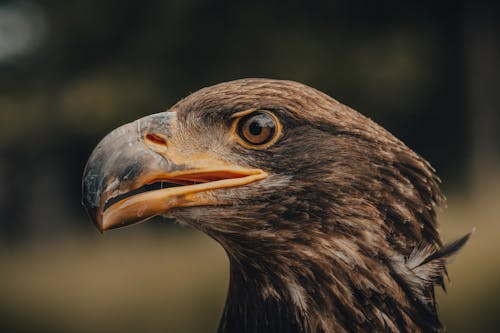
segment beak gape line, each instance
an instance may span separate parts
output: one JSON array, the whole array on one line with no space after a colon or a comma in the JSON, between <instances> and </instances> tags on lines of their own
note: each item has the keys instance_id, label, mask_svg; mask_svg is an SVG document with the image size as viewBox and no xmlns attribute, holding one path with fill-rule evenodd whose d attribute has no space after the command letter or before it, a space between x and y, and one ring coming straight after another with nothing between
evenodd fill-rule
<instances>
[{"instance_id":1,"label":"beak gape line","mask_svg":"<svg viewBox=\"0 0 500 333\"><path fill-rule=\"evenodd\" d=\"M264 170L244 168L219 161L216 156L208 160L198 160L188 157L175 157L175 164L169 157L169 139L174 133L170 130L177 119L174 112L164 112L142 118L134 122L119 127L106 136L97 146L89 158L84 172L82 188L83 204L97 227L101 231L141 222L165 213L172 208L223 204L211 196L206 196L204 192L225 188L243 186L268 177ZM158 150L161 145L161 154Z\"/></svg>"}]
</instances>

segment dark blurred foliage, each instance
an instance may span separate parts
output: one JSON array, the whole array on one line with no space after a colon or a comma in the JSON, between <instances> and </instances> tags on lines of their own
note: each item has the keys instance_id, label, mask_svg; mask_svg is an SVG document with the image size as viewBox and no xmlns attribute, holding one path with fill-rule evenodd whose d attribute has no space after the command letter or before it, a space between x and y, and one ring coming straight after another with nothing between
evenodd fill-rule
<instances>
[{"instance_id":1,"label":"dark blurred foliage","mask_svg":"<svg viewBox=\"0 0 500 333\"><path fill-rule=\"evenodd\" d=\"M57 0L37 1L0 1L0 243L14 244L32 239L46 239L69 230L85 233L92 227L80 206L80 180L86 160L99 139L116 126L148 114L164 110L181 98L207 85L245 77L263 77L296 80L319 89L368 116L387 128L435 166L447 191L463 191L489 180L488 174L498 174L500 147L499 125L500 26L498 1L466 1L225 1L184 0L166 1L78 0L67 1Z\"/></svg>"}]
</instances>

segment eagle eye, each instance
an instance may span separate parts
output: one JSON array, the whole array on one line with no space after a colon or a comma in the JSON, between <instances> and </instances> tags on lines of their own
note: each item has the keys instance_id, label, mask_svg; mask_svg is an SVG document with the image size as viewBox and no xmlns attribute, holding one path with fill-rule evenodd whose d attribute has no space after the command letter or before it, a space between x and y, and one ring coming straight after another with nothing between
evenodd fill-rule
<instances>
[{"instance_id":1,"label":"eagle eye","mask_svg":"<svg viewBox=\"0 0 500 333\"><path fill-rule=\"evenodd\" d=\"M268 111L263 111L257 110L236 119L236 126L235 131L242 144L251 148L266 148L275 142L280 134L281 126L276 116L272 113Z\"/></svg>"}]
</instances>

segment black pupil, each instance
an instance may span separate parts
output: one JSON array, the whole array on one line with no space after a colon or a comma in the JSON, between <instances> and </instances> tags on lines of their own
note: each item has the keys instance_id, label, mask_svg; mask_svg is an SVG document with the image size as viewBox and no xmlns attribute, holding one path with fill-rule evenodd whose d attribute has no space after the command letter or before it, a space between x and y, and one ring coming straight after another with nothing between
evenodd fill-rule
<instances>
[{"instance_id":1,"label":"black pupil","mask_svg":"<svg viewBox=\"0 0 500 333\"><path fill-rule=\"evenodd\" d=\"M251 124L250 123L249 130L252 135L258 136L262 131L262 126L258 120L254 120Z\"/></svg>"}]
</instances>

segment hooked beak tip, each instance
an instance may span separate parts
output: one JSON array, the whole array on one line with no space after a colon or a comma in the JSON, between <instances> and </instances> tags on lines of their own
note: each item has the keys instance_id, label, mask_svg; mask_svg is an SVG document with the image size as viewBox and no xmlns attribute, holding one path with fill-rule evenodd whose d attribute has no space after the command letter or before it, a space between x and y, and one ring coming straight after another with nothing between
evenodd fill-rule
<instances>
[{"instance_id":1,"label":"hooked beak tip","mask_svg":"<svg viewBox=\"0 0 500 333\"><path fill-rule=\"evenodd\" d=\"M93 223L101 234L104 233L105 230L103 226L102 220L102 216L98 216L100 215L98 209L89 205L85 204L85 202L82 202L83 205L87 214Z\"/></svg>"}]
</instances>

